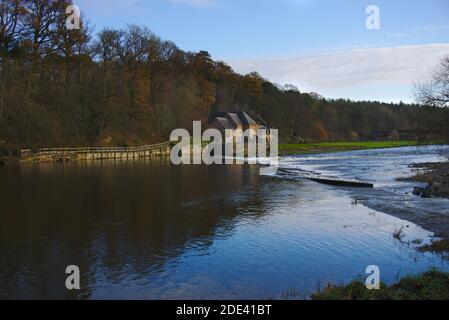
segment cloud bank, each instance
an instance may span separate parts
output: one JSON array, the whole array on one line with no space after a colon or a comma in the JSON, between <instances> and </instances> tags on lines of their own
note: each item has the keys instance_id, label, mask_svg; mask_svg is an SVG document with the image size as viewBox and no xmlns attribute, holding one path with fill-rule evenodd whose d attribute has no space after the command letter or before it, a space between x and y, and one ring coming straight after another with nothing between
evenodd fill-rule
<instances>
[{"instance_id":1,"label":"cloud bank","mask_svg":"<svg viewBox=\"0 0 449 320\"><path fill-rule=\"evenodd\" d=\"M307 56L272 59L234 60L227 61L238 73L247 73L256 71L269 80L281 84L292 84L297 86L303 91L312 91L319 92L325 95L330 93L340 92L356 86L367 88L371 85L377 86L386 85L409 86L412 91L414 83L428 78L443 56L449 55L449 44L442 44L434 44L413 46L388 47L351 50Z\"/></svg>"}]
</instances>

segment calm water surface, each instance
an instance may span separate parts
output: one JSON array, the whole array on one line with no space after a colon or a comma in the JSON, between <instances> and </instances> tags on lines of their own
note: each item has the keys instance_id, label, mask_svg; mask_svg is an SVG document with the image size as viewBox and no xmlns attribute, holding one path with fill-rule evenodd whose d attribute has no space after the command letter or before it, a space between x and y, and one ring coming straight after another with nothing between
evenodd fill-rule
<instances>
[{"instance_id":1,"label":"calm water surface","mask_svg":"<svg viewBox=\"0 0 449 320\"><path fill-rule=\"evenodd\" d=\"M282 158L282 165L307 169L329 174L372 181L377 185L375 190L338 189L291 177L259 176L256 166L193 166L175 167L164 161L50 165L12 166L0 167L0 298L135 299L278 299L293 298L288 292L295 292L294 298L305 298L319 287L331 282L339 284L363 277L366 266L374 264L380 267L383 282L393 283L406 274L421 272L433 266L449 271L449 263L431 254L418 253L411 241L418 239L425 243L430 241L432 233L409 222L386 214L400 212L399 216L437 214L444 219L449 216L449 200L421 199L409 194L415 184L395 181L395 177L411 175L411 170L407 167L411 162L443 161L447 148L422 147L350 152L338 154ZM72 264L79 265L82 275L82 290L74 293L65 290L65 267ZM403 226L406 237L402 243L394 239L393 232Z\"/></svg>"}]
</instances>

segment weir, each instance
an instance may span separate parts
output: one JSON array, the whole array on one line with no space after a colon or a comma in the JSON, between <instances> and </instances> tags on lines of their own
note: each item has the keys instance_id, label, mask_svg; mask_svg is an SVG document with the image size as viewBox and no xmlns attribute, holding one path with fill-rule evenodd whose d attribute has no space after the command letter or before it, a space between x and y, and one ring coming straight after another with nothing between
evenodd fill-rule
<instances>
[{"instance_id":1,"label":"weir","mask_svg":"<svg viewBox=\"0 0 449 320\"><path fill-rule=\"evenodd\" d=\"M352 180L345 180L335 177L331 177L323 176L319 173L315 173L315 172L298 169L292 168L278 168L277 170L282 173L287 174L291 174L295 176L313 181L322 184L336 186L346 187L369 188L374 188L374 184L370 183Z\"/></svg>"},{"instance_id":2,"label":"weir","mask_svg":"<svg viewBox=\"0 0 449 320\"><path fill-rule=\"evenodd\" d=\"M171 145L170 141L158 144L136 147L98 147L76 148L47 148L39 149L35 152L28 150L21 150L21 162L57 162L76 161L117 160L140 159L162 157L170 155Z\"/></svg>"}]
</instances>

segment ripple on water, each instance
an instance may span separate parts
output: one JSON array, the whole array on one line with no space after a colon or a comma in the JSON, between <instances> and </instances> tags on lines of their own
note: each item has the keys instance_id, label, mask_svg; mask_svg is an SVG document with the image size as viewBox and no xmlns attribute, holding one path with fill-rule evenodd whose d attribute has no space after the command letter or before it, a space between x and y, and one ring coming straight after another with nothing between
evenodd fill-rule
<instances>
[{"instance_id":1,"label":"ripple on water","mask_svg":"<svg viewBox=\"0 0 449 320\"><path fill-rule=\"evenodd\" d=\"M150 163L128 166L122 163L118 166L101 164L79 167L72 163L54 170L36 168L16 171L0 170L0 191L8 194L0 204L0 284L0 297L51 298L72 298L59 286L64 281L55 276L70 263L79 263L86 274L83 279L86 289L77 297L88 298L185 299L248 299L285 298L287 292L299 292L303 298L328 282L341 284L363 276L367 265L379 265L383 282L394 283L401 276L424 271L433 266L449 271L448 262L430 254L417 252L413 240L430 241L432 233L410 222L388 214L401 214L401 218L448 213L449 201L434 199L423 200L406 193L413 185L395 181L395 173L409 174L409 163L443 159L434 148L402 148L393 150L361 151L328 155L282 158L283 165L311 169L374 182L377 188L373 190L336 188L307 181L259 176L257 170L248 166L222 167L179 167ZM402 227L404 235L402 241L394 240L393 233Z\"/></svg>"}]
</instances>

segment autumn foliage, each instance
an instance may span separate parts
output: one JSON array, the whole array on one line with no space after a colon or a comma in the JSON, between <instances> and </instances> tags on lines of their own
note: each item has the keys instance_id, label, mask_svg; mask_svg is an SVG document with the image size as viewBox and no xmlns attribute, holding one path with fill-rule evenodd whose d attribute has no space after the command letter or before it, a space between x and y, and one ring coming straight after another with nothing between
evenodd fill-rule
<instances>
[{"instance_id":1,"label":"autumn foliage","mask_svg":"<svg viewBox=\"0 0 449 320\"><path fill-rule=\"evenodd\" d=\"M80 30L67 30L65 23L67 16L64 9L72 2L67 0L0 0L0 149L34 148L47 146L136 145L166 140L174 128L190 128L193 120L207 121L209 112L219 110L245 110L257 119L262 118L271 126L280 129L280 139L289 140L294 132L303 139L319 140L368 139L373 132L381 130L418 131L440 117L441 110L437 108L427 110L425 116L418 105L388 104L373 102L354 102L346 100L326 100L314 94L302 93L292 87L281 87L265 80L256 73L244 75L237 74L224 62L214 61L207 51L193 52L183 51L172 42L163 40L146 28L132 25L123 30L105 29L94 35L87 19L83 18Z\"/></svg>"}]
</instances>

